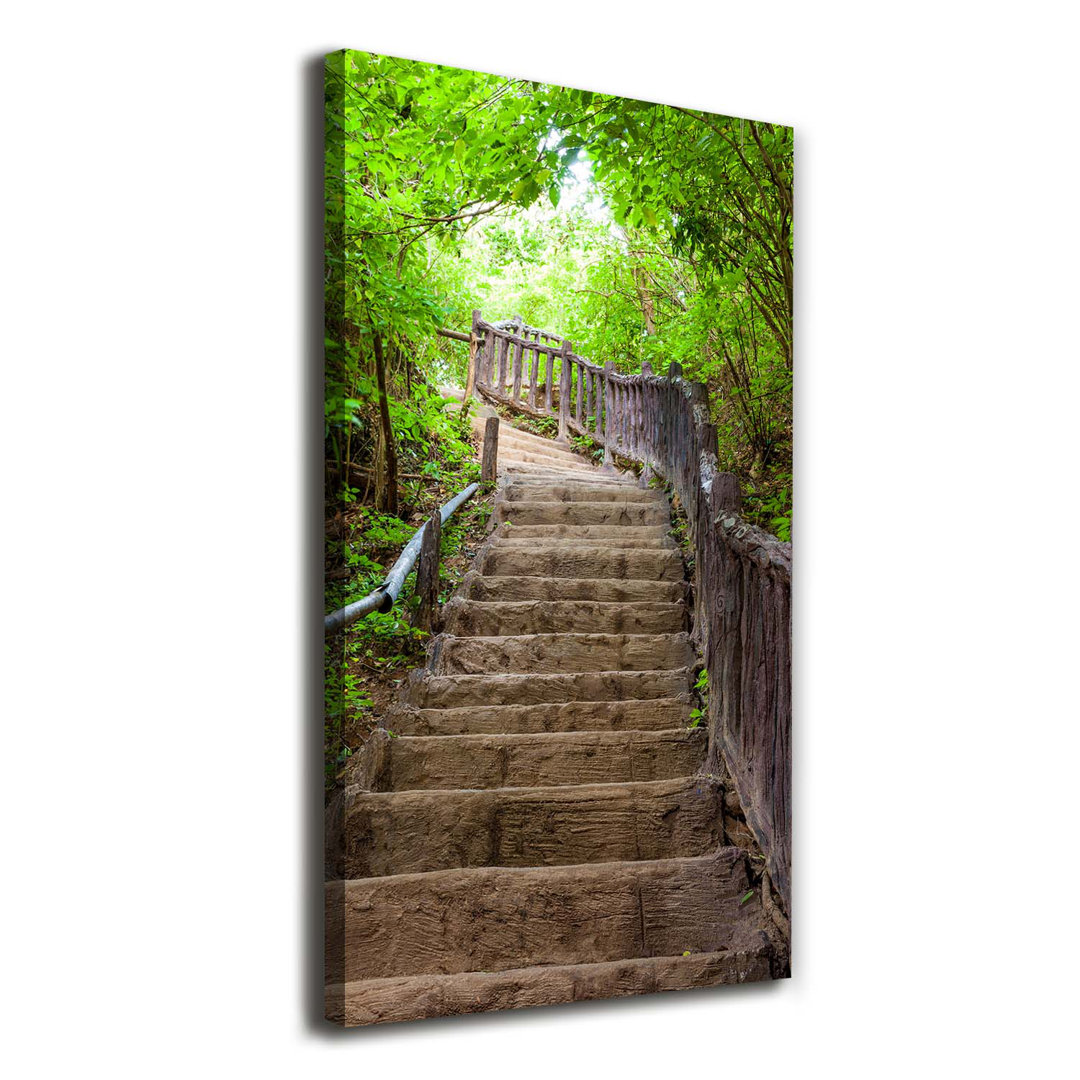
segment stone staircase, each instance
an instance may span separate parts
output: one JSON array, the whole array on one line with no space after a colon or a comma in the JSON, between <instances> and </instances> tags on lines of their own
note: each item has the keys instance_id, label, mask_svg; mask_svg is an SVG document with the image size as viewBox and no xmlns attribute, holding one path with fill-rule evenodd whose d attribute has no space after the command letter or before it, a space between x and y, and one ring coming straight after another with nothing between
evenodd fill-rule
<instances>
[{"instance_id":1,"label":"stone staircase","mask_svg":"<svg viewBox=\"0 0 1080 1080\"><path fill-rule=\"evenodd\" d=\"M326 1005L329 1020L349 1026L766 979L778 973L759 890L752 889L747 851L727 832L725 810L733 796L706 770L707 732L689 728L695 658L687 632L686 582L680 553L670 536L667 498L619 474L594 467L565 447L500 423L500 483L490 536L457 595L444 607L444 632L432 641L427 667L412 674L406 692L351 767L350 784L328 811Z\"/></svg>"}]
</instances>

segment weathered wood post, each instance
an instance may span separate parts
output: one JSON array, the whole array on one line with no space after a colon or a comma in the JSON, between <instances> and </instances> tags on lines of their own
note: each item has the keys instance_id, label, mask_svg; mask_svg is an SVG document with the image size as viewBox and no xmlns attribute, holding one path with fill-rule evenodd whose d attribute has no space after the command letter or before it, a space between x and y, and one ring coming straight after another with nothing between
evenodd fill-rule
<instances>
[{"instance_id":1,"label":"weathered wood post","mask_svg":"<svg viewBox=\"0 0 1080 1080\"><path fill-rule=\"evenodd\" d=\"M639 453L645 463L640 478L641 486L648 487L656 474L653 467L652 397L655 389L648 383L644 383L640 386L641 430L639 436ZM654 375L650 362L643 361L641 367L641 375L647 379Z\"/></svg>"},{"instance_id":2,"label":"weathered wood post","mask_svg":"<svg viewBox=\"0 0 1080 1080\"><path fill-rule=\"evenodd\" d=\"M568 340L564 340L561 351L562 364L560 378L558 439L566 442L568 435L568 426L571 391L572 369L570 358L573 344Z\"/></svg>"},{"instance_id":3,"label":"weathered wood post","mask_svg":"<svg viewBox=\"0 0 1080 1080\"><path fill-rule=\"evenodd\" d=\"M475 308L472 312L472 321L470 335L467 377L462 406L462 416L467 415L471 399L474 395L477 379L477 370L481 340L479 326L482 311Z\"/></svg>"},{"instance_id":4,"label":"weathered wood post","mask_svg":"<svg viewBox=\"0 0 1080 1080\"><path fill-rule=\"evenodd\" d=\"M497 453L499 425L499 416L491 416L486 420L482 451L481 474L481 485L484 490L489 490L496 483L497 471Z\"/></svg>"},{"instance_id":5,"label":"weathered wood post","mask_svg":"<svg viewBox=\"0 0 1080 1080\"><path fill-rule=\"evenodd\" d=\"M613 457L612 444L614 436L614 421L613 416L614 394L614 388L611 377L614 372L614 362L609 360L604 363L604 452L603 463L605 467L613 464Z\"/></svg>"},{"instance_id":6,"label":"weathered wood post","mask_svg":"<svg viewBox=\"0 0 1080 1080\"><path fill-rule=\"evenodd\" d=\"M527 403L535 408L537 403L538 376L539 356L539 349L530 348L529 353L531 358L530 365L530 369L529 388L527 398Z\"/></svg>"},{"instance_id":7,"label":"weathered wood post","mask_svg":"<svg viewBox=\"0 0 1080 1080\"><path fill-rule=\"evenodd\" d=\"M553 402L554 366L555 351L549 348L546 351L546 374L545 397L545 409L548 414L552 413ZM538 330L537 334L538 350L541 335Z\"/></svg>"},{"instance_id":8,"label":"weathered wood post","mask_svg":"<svg viewBox=\"0 0 1080 1080\"><path fill-rule=\"evenodd\" d=\"M514 351L512 365L512 386L511 395L515 404L520 401L523 373L523 339L519 339L514 345Z\"/></svg>"},{"instance_id":9,"label":"weathered wood post","mask_svg":"<svg viewBox=\"0 0 1080 1080\"><path fill-rule=\"evenodd\" d=\"M436 507L426 523L419 558L415 590L420 600L412 621L413 627L433 634L438 632L439 616L438 602L440 577L439 560L441 537L441 511Z\"/></svg>"},{"instance_id":10,"label":"weathered wood post","mask_svg":"<svg viewBox=\"0 0 1080 1080\"><path fill-rule=\"evenodd\" d=\"M500 396L504 396L506 391L507 369L507 356L509 345L509 339L499 334L497 342L497 372L495 389Z\"/></svg>"}]
</instances>

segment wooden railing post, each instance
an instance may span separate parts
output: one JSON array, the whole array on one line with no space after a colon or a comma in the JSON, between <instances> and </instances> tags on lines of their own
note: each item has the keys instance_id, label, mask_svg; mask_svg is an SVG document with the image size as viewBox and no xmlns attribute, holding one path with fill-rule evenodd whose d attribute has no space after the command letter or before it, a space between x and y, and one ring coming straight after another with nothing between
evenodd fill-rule
<instances>
[{"instance_id":1,"label":"wooden railing post","mask_svg":"<svg viewBox=\"0 0 1080 1080\"><path fill-rule=\"evenodd\" d=\"M539 353L539 349L529 348L530 360L530 367L529 386L527 398L527 404L535 408L537 403Z\"/></svg>"},{"instance_id":2,"label":"wooden railing post","mask_svg":"<svg viewBox=\"0 0 1080 1080\"><path fill-rule=\"evenodd\" d=\"M472 312L472 321L470 333L467 377L462 406L462 415L467 415L471 399L474 395L477 381L477 369L479 361L479 352L481 341L479 326L481 319L481 311L475 308Z\"/></svg>"},{"instance_id":3,"label":"wooden railing post","mask_svg":"<svg viewBox=\"0 0 1080 1080\"><path fill-rule=\"evenodd\" d=\"M545 398L545 405L546 411L550 414L553 409L553 394L555 354L553 349L547 349ZM540 335L537 331L538 352L539 351Z\"/></svg>"},{"instance_id":4,"label":"wooden railing post","mask_svg":"<svg viewBox=\"0 0 1080 1080\"><path fill-rule=\"evenodd\" d=\"M484 385L490 388L493 382L495 338L494 333L491 329L484 329L483 345L478 368L478 381Z\"/></svg>"},{"instance_id":5,"label":"wooden railing post","mask_svg":"<svg viewBox=\"0 0 1080 1080\"><path fill-rule=\"evenodd\" d=\"M608 466L613 463L613 457L612 444L614 436L614 421L613 417L614 397L614 386L610 377L614 372L614 362L609 360L605 362L603 387L604 399L604 450L603 465Z\"/></svg>"},{"instance_id":6,"label":"wooden railing post","mask_svg":"<svg viewBox=\"0 0 1080 1080\"><path fill-rule=\"evenodd\" d=\"M506 390L507 368L507 357L509 346L509 342L508 338L500 334L496 343L498 361L497 372L497 378L495 388L497 392L500 396L504 396Z\"/></svg>"},{"instance_id":7,"label":"wooden railing post","mask_svg":"<svg viewBox=\"0 0 1080 1080\"><path fill-rule=\"evenodd\" d=\"M560 380L558 440L567 441L571 391L572 369L570 358L572 346L568 340L564 340L561 352L562 362Z\"/></svg>"},{"instance_id":8,"label":"wooden railing post","mask_svg":"<svg viewBox=\"0 0 1080 1080\"><path fill-rule=\"evenodd\" d=\"M519 340L514 346L514 351L512 365L512 388L511 393L514 403L520 402L523 370L523 341ZM518 332L520 335L520 327Z\"/></svg>"},{"instance_id":9,"label":"wooden railing post","mask_svg":"<svg viewBox=\"0 0 1080 1080\"><path fill-rule=\"evenodd\" d=\"M412 622L413 627L433 634L437 632L439 619L438 608L439 585L440 581L439 560L441 537L441 513L437 507L427 521L421 545L416 582L416 591L419 601Z\"/></svg>"},{"instance_id":10,"label":"wooden railing post","mask_svg":"<svg viewBox=\"0 0 1080 1080\"><path fill-rule=\"evenodd\" d=\"M491 416L486 419L482 451L481 474L481 485L484 490L488 490L496 483L497 475L497 459L499 422L499 416Z\"/></svg>"}]
</instances>

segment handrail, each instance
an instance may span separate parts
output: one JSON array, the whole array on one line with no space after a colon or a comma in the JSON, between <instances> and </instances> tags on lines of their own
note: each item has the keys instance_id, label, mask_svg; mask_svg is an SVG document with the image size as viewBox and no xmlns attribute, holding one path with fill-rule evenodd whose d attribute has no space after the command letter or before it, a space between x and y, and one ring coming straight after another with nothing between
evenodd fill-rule
<instances>
[{"instance_id":1,"label":"handrail","mask_svg":"<svg viewBox=\"0 0 1080 1080\"><path fill-rule=\"evenodd\" d=\"M387 614L392 608L407 577L419 554L427 524L426 521L412 537L382 583L372 592L363 598L333 612L324 618L324 634L329 634L349 626L363 616L376 610ZM473 482L440 508L440 521L444 524L460 506L478 490L480 484Z\"/></svg>"}]
</instances>

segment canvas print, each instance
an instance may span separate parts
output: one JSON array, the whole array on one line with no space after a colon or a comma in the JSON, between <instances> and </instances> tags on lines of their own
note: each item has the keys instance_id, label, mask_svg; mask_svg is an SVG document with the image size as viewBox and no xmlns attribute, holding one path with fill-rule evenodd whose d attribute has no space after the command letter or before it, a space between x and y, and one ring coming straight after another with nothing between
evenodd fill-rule
<instances>
[{"instance_id":1,"label":"canvas print","mask_svg":"<svg viewBox=\"0 0 1080 1080\"><path fill-rule=\"evenodd\" d=\"M346 49L326 57L325 80L325 1007L331 1023L356 1026L709 987L720 1010L727 985L789 976L791 950L791 662L793 135L789 127L682 104L667 104Z\"/></svg>"}]
</instances>

